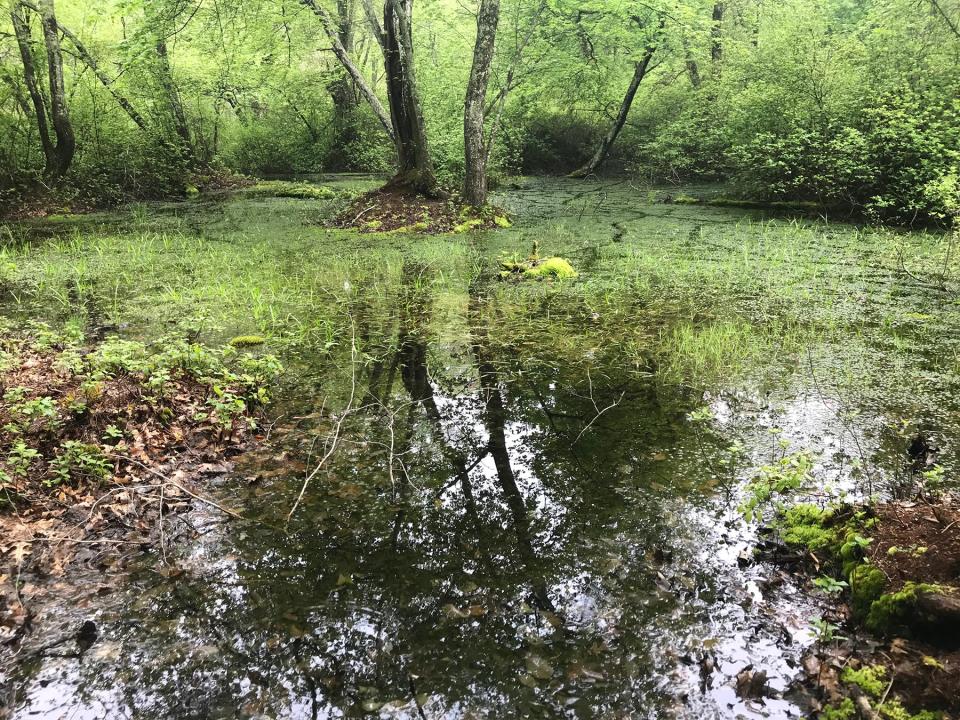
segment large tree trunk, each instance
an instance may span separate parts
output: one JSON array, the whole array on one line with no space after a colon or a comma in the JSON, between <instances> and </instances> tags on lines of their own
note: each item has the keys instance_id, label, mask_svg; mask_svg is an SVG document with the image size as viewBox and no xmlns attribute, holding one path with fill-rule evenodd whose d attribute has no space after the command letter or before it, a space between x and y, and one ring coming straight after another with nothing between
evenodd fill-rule
<instances>
[{"instance_id":1,"label":"large tree trunk","mask_svg":"<svg viewBox=\"0 0 960 720\"><path fill-rule=\"evenodd\" d=\"M592 158L583 166L568 176L574 178L583 178L595 173L606 160L610 150L623 128L636 94L646 74L656 48L652 44L646 48L643 58L636 64L632 79L622 102L617 116Z\"/></svg>"},{"instance_id":2,"label":"large tree trunk","mask_svg":"<svg viewBox=\"0 0 960 720\"><path fill-rule=\"evenodd\" d=\"M29 27L21 3L17 0L13 0L11 4L11 18L23 66L24 81L33 106L34 114L38 127L40 140L45 160L45 174L49 174L57 164L55 147L50 135L47 117L46 104L36 76L35 64L30 44L30 36Z\"/></svg>"},{"instance_id":3,"label":"large tree trunk","mask_svg":"<svg viewBox=\"0 0 960 720\"><path fill-rule=\"evenodd\" d=\"M334 113L333 120L335 135L331 155L331 164L338 169L354 169L347 148L357 140L356 113L358 102L356 84L345 70L328 87L333 104ZM354 50L354 0L337 0L337 36L346 54L352 57Z\"/></svg>"},{"instance_id":4,"label":"large tree trunk","mask_svg":"<svg viewBox=\"0 0 960 720\"><path fill-rule=\"evenodd\" d=\"M478 16L473 62L466 93L464 123L465 163L464 197L467 203L477 207L485 205L487 197L487 178L486 171L490 148L484 142L485 101L495 46L500 7L499 0L481 0Z\"/></svg>"},{"instance_id":5,"label":"large tree trunk","mask_svg":"<svg viewBox=\"0 0 960 720\"><path fill-rule=\"evenodd\" d=\"M57 27L59 31L73 46L78 57L87 66L133 122L142 130L149 133L150 129L147 122L126 97L122 95L115 89L113 82L99 66L96 60L86 47L72 31L57 20ZM15 0L14 5L19 4L40 14L39 8L28 0ZM170 147L169 143L160 134L157 138L160 143L166 147ZM44 114L43 119L43 127L46 128L46 118ZM39 97L42 104L43 97Z\"/></svg>"},{"instance_id":6,"label":"large tree trunk","mask_svg":"<svg viewBox=\"0 0 960 720\"><path fill-rule=\"evenodd\" d=\"M42 0L38 4L41 14L49 77L50 113L56 139L55 156L56 162L51 174L57 177L64 175L70 167L75 153L76 143L67 105L58 27L56 19L53 0Z\"/></svg>"},{"instance_id":7,"label":"large tree trunk","mask_svg":"<svg viewBox=\"0 0 960 720\"><path fill-rule=\"evenodd\" d=\"M346 77L339 77L330 87L330 92L339 125L349 119L357 104L355 85L348 72ZM352 56L354 49L354 34L353 13L354 3L350 0L337 0L337 36L346 54Z\"/></svg>"},{"instance_id":8,"label":"large tree trunk","mask_svg":"<svg viewBox=\"0 0 960 720\"><path fill-rule=\"evenodd\" d=\"M414 67L412 36L412 0L386 0L384 8L384 50L387 90L398 160L398 171L389 186L426 194L435 194L437 185L427 140Z\"/></svg>"}]
</instances>

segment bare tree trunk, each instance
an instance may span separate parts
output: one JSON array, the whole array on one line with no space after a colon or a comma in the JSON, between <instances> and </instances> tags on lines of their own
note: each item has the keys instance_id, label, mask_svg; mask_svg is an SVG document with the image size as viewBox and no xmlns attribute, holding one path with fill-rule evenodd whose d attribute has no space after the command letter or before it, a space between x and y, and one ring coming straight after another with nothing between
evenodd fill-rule
<instances>
[{"instance_id":1,"label":"bare tree trunk","mask_svg":"<svg viewBox=\"0 0 960 720\"><path fill-rule=\"evenodd\" d=\"M157 37L155 49L158 61L158 67L160 83L164 91L174 126L174 130L186 158L191 164L194 158L193 151L193 142L180 95L173 78L166 41L161 32Z\"/></svg>"},{"instance_id":2,"label":"bare tree trunk","mask_svg":"<svg viewBox=\"0 0 960 720\"><path fill-rule=\"evenodd\" d=\"M714 63L718 63L722 58L723 51L722 46L722 23L725 10L725 6L724 2L715 2L713 7L711 33L711 58Z\"/></svg>"},{"instance_id":3,"label":"bare tree trunk","mask_svg":"<svg viewBox=\"0 0 960 720\"><path fill-rule=\"evenodd\" d=\"M384 8L384 51L387 89L398 159L398 170L390 185L395 187L409 189L419 193L434 194L438 188L427 141L414 67L412 36L412 0L386 0Z\"/></svg>"},{"instance_id":4,"label":"bare tree trunk","mask_svg":"<svg viewBox=\"0 0 960 720\"><path fill-rule=\"evenodd\" d=\"M55 148L50 136L45 100L37 80L34 59L30 45L30 33L26 18L19 0L13 0L11 4L11 18L18 45L23 66L24 81L33 106L34 113L38 128L40 140L45 160L45 174L50 173L57 164Z\"/></svg>"},{"instance_id":5,"label":"bare tree trunk","mask_svg":"<svg viewBox=\"0 0 960 720\"><path fill-rule=\"evenodd\" d=\"M486 204L487 194L487 177L486 172L490 147L484 143L485 102L494 51L500 8L499 0L481 0L478 16L473 62L466 92L464 123L465 161L464 199L471 205L480 207Z\"/></svg>"},{"instance_id":6,"label":"bare tree trunk","mask_svg":"<svg viewBox=\"0 0 960 720\"><path fill-rule=\"evenodd\" d=\"M348 76L339 78L330 86L330 93L338 119L341 123L350 116L357 103L355 84L348 72ZM346 54L352 56L354 49L353 0L337 0L337 36Z\"/></svg>"},{"instance_id":7,"label":"bare tree trunk","mask_svg":"<svg viewBox=\"0 0 960 720\"><path fill-rule=\"evenodd\" d=\"M53 0L41 0L38 4L40 9L47 56L50 92L50 113L56 139L55 155L56 161L52 174L58 177L66 173L72 162L75 153L76 143L67 105L61 50Z\"/></svg>"},{"instance_id":8,"label":"bare tree trunk","mask_svg":"<svg viewBox=\"0 0 960 720\"><path fill-rule=\"evenodd\" d=\"M651 44L645 50L643 58L635 66L634 74L620 107L618 114L594 155L586 164L568 176L572 178L583 178L593 174L605 162L612 146L622 130L637 92L645 76L656 48Z\"/></svg>"},{"instance_id":9,"label":"bare tree trunk","mask_svg":"<svg viewBox=\"0 0 960 720\"><path fill-rule=\"evenodd\" d=\"M333 52L344 67L372 109L391 140L395 142L395 135L391 119L361 73L340 41L335 22L326 9L314 0L299 0L302 4L311 9L320 20L326 34L331 42Z\"/></svg>"},{"instance_id":10,"label":"bare tree trunk","mask_svg":"<svg viewBox=\"0 0 960 720\"><path fill-rule=\"evenodd\" d=\"M100 69L96 60L77 36L57 20L57 27L64 37L68 39L75 49L80 59L94 74L104 87L138 127L145 132L149 132L149 128L145 119L132 105L127 98L117 92L113 85L113 81ZM19 4L39 13L39 8L27 0L15 0L15 4Z\"/></svg>"}]
</instances>

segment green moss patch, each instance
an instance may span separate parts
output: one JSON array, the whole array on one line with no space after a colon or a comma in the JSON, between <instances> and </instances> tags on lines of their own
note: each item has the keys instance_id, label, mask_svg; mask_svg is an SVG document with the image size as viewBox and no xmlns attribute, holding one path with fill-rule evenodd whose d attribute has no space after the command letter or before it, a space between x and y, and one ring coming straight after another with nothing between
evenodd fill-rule
<instances>
[{"instance_id":1,"label":"green moss patch","mask_svg":"<svg viewBox=\"0 0 960 720\"><path fill-rule=\"evenodd\" d=\"M524 277L533 278L538 278L551 277L559 279L572 279L577 277L577 273L566 259L558 257L551 257L523 271Z\"/></svg>"},{"instance_id":2,"label":"green moss patch","mask_svg":"<svg viewBox=\"0 0 960 720\"><path fill-rule=\"evenodd\" d=\"M258 335L241 335L233 338L229 341L229 345L238 348L258 346L266 343L266 338Z\"/></svg>"},{"instance_id":3,"label":"green moss patch","mask_svg":"<svg viewBox=\"0 0 960 720\"><path fill-rule=\"evenodd\" d=\"M851 606L855 616L860 619L866 618L871 610L873 603L879 599L887 582L887 577L883 572L874 566L864 563L855 567L849 576L849 581L851 596Z\"/></svg>"},{"instance_id":4,"label":"green moss patch","mask_svg":"<svg viewBox=\"0 0 960 720\"><path fill-rule=\"evenodd\" d=\"M883 635L888 635L894 629L903 624L917 603L918 593L925 592L935 592L941 589L937 585L907 582L900 591L881 594L871 603L865 618L865 625L873 632Z\"/></svg>"},{"instance_id":5,"label":"green moss patch","mask_svg":"<svg viewBox=\"0 0 960 720\"><path fill-rule=\"evenodd\" d=\"M814 551L822 550L835 544L837 539L837 532L835 527L830 527L835 512L831 509L808 503L801 503L788 508L782 513L778 526L781 532L784 542L793 547L802 547Z\"/></svg>"}]
</instances>

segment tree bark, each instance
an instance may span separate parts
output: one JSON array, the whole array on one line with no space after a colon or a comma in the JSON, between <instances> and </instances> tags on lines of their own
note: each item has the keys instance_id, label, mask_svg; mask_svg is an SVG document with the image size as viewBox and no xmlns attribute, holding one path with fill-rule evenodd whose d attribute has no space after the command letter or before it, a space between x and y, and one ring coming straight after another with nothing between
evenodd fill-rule
<instances>
[{"instance_id":1,"label":"tree bark","mask_svg":"<svg viewBox=\"0 0 960 720\"><path fill-rule=\"evenodd\" d=\"M42 0L38 4L40 9L48 66L50 101L50 114L56 140L55 154L56 162L51 175L58 177L64 175L70 167L75 153L76 143L67 105L63 67L59 36L53 0Z\"/></svg>"},{"instance_id":2,"label":"tree bark","mask_svg":"<svg viewBox=\"0 0 960 720\"><path fill-rule=\"evenodd\" d=\"M348 120L357 103L356 99L355 82L350 78L348 72L347 77L340 77L330 85L330 92L338 122L341 126ZM337 36L346 54L352 56L354 49L353 0L337 0Z\"/></svg>"},{"instance_id":3,"label":"tree bark","mask_svg":"<svg viewBox=\"0 0 960 720\"><path fill-rule=\"evenodd\" d=\"M480 207L486 204L487 194L487 178L486 171L490 148L484 142L485 102L495 45L496 34L499 20L500 0L481 0L478 16L473 62L466 92L464 121L465 163L464 198L471 205Z\"/></svg>"},{"instance_id":4,"label":"tree bark","mask_svg":"<svg viewBox=\"0 0 960 720\"><path fill-rule=\"evenodd\" d=\"M412 0L386 0L384 8L384 50L387 90L398 160L398 172L388 185L430 195L436 193L437 185L425 130L414 66L412 35Z\"/></svg>"},{"instance_id":5,"label":"tree bark","mask_svg":"<svg viewBox=\"0 0 960 720\"><path fill-rule=\"evenodd\" d=\"M713 7L711 33L711 58L714 63L718 63L722 58L723 51L722 46L722 23L725 10L725 6L724 2L715 2Z\"/></svg>"},{"instance_id":6,"label":"tree bark","mask_svg":"<svg viewBox=\"0 0 960 720\"><path fill-rule=\"evenodd\" d=\"M119 93L113 86L113 82L100 68L96 60L85 46L74 33L58 21L57 26L59 30L71 43L80 59L93 73L118 104L138 127L145 132L149 132L149 127L145 119L133 106L128 99ZM27 0L18 0L20 4L39 13L39 9Z\"/></svg>"},{"instance_id":7,"label":"tree bark","mask_svg":"<svg viewBox=\"0 0 960 720\"><path fill-rule=\"evenodd\" d=\"M193 142L180 95L173 78L166 41L162 34L158 34L156 41L155 49L158 62L158 69L160 82L165 94L175 132L185 157L192 162L193 158Z\"/></svg>"},{"instance_id":8,"label":"tree bark","mask_svg":"<svg viewBox=\"0 0 960 720\"><path fill-rule=\"evenodd\" d=\"M45 101L37 79L33 54L30 45L30 33L20 0L13 0L11 4L11 18L19 49L23 68L24 81L29 95L31 99L45 161L45 174L49 174L57 163L55 147L50 135Z\"/></svg>"},{"instance_id":9,"label":"tree bark","mask_svg":"<svg viewBox=\"0 0 960 720\"><path fill-rule=\"evenodd\" d=\"M363 76L340 41L335 22L327 10L315 0L299 0L302 4L311 9L320 20L326 35L331 42L332 50L372 109L391 140L395 143L395 135L391 119Z\"/></svg>"},{"instance_id":10,"label":"tree bark","mask_svg":"<svg viewBox=\"0 0 960 720\"><path fill-rule=\"evenodd\" d=\"M656 49L655 45L649 45L645 50L644 55L640 61L636 63L634 73L617 115L611 127L605 136L593 157L583 166L568 176L572 178L583 178L595 173L606 160L610 150L623 128L636 94L647 72L648 68Z\"/></svg>"}]
</instances>

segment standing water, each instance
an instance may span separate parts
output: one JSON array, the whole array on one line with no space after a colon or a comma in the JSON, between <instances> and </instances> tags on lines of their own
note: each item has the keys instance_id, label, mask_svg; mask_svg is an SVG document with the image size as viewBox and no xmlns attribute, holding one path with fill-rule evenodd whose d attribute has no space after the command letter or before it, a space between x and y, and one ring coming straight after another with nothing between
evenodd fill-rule
<instances>
[{"instance_id":1,"label":"standing water","mask_svg":"<svg viewBox=\"0 0 960 720\"><path fill-rule=\"evenodd\" d=\"M712 207L665 204L656 192L622 183L531 181L495 199L518 217L510 230L437 238L324 230L322 202L243 196L211 206L151 207L67 229L42 227L47 239L23 245L4 287L7 315L59 320L76 315L145 339L185 332L211 343L253 330L268 334L289 369L258 448L234 459L209 492L246 519L226 521L209 506L186 515L178 544L162 552L90 551L77 571L48 581L44 636L30 637L15 657L0 655L11 718L453 718L800 717L788 687L813 636L818 604L776 568L752 557L756 531L738 511L745 483L759 466L800 450L811 451L824 493L895 492L905 429L921 425L941 438L944 465L951 465L956 409L956 307L900 271L892 259L897 246L930 248L938 239ZM514 282L497 278L498 258L526 255L535 239L544 253L567 257L580 274L573 282ZM98 630L89 648L53 642L89 619ZM759 693L744 692L743 673L767 676Z\"/></svg>"}]
</instances>

